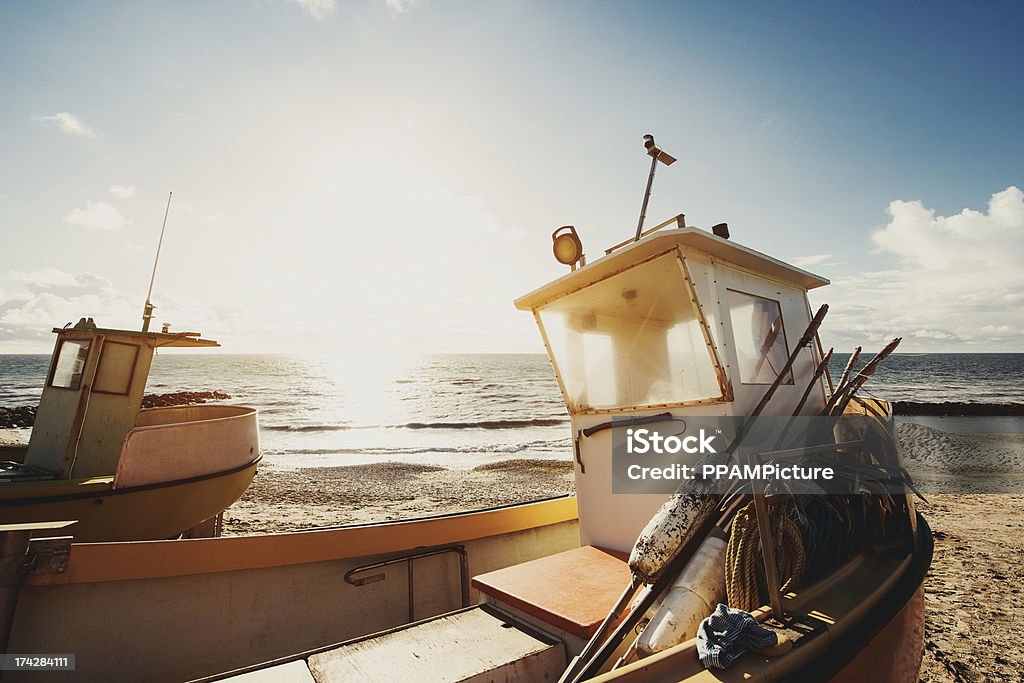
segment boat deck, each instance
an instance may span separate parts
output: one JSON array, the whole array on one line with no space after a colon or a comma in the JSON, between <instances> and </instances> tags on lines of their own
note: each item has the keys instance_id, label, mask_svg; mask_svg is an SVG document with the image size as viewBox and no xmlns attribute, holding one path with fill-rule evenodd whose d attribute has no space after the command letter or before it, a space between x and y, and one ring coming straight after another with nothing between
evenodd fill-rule
<instances>
[{"instance_id":1,"label":"boat deck","mask_svg":"<svg viewBox=\"0 0 1024 683\"><path fill-rule=\"evenodd\" d=\"M304 660L294 661L226 679L240 683L255 683L265 681L305 683L352 683L368 681L414 681L424 683L504 681L508 683L548 680L548 673L564 669L566 659L562 644L540 634L528 631L497 612L478 606L420 622L416 624L349 642Z\"/></svg>"}]
</instances>

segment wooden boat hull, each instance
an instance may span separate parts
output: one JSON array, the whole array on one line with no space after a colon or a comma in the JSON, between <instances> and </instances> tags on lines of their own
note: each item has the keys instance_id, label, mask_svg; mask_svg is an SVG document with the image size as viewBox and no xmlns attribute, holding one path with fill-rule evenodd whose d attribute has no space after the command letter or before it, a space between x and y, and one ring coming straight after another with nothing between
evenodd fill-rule
<instances>
[{"instance_id":1,"label":"wooden boat hull","mask_svg":"<svg viewBox=\"0 0 1024 683\"><path fill-rule=\"evenodd\" d=\"M401 562L355 575L367 578L383 573L384 578L355 586L344 579L347 573L365 564L431 549L461 547L465 553L467 577L572 548L579 544L576 498L564 497L542 502L411 521L275 534L183 540L73 545L67 572L27 578L19 597L9 648L11 652L72 652L77 654L75 681L111 680L182 681L243 667L373 632L451 611L463 606L459 554L455 551L414 560L415 595L410 603L408 563ZM34 673L4 672L4 681L33 680ZM481 598L471 589L468 602L474 605Z\"/></svg>"},{"instance_id":2,"label":"wooden boat hull","mask_svg":"<svg viewBox=\"0 0 1024 683\"><path fill-rule=\"evenodd\" d=\"M818 616L828 624L781 658L771 659L746 654L724 671L706 671L698 661L693 640L593 679L594 683L646 683L674 681L830 681L837 683L871 680L887 683L910 683L916 681L924 648L924 617L923 582L932 561L933 541L927 522L918 516L917 549L901 561L862 556L850 562L830 577L809 588L803 595L791 596L784 601L788 612ZM764 619L768 613L760 611L754 614Z\"/></svg>"},{"instance_id":3,"label":"wooden boat hull","mask_svg":"<svg viewBox=\"0 0 1024 683\"><path fill-rule=\"evenodd\" d=\"M29 578L20 596L10 646L11 652L77 652L79 680L111 680L130 670L135 678L156 681L189 680L272 661L302 657L301 653L476 604L482 596L459 581L460 576L472 576L576 547L579 541L575 498L562 498L530 504L402 522L244 537L131 543L75 544L66 573ZM837 623L799 648L785 662L744 657L727 672L704 672L691 649L692 641L597 679L610 681L745 680L863 680L867 670L878 680L915 680L923 644L921 585L931 559L931 532L921 520L917 552L904 558L860 556L822 586L811 587L789 605L817 605ZM175 633L173 647L168 646L167 633Z\"/></svg>"},{"instance_id":4,"label":"wooden boat hull","mask_svg":"<svg viewBox=\"0 0 1024 683\"><path fill-rule=\"evenodd\" d=\"M240 498L253 479L259 462L258 458L249 463L224 471L187 479L123 488L112 488L113 477L96 477L88 479L10 483L0 486L0 524L76 520L77 524L67 530L77 542L155 540L173 538L225 509Z\"/></svg>"}]
</instances>

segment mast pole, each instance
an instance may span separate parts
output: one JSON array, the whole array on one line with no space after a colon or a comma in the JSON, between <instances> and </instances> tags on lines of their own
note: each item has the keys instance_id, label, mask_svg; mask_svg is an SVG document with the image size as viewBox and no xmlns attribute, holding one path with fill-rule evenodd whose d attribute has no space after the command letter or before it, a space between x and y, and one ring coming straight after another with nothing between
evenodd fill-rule
<instances>
[{"instance_id":1,"label":"mast pole","mask_svg":"<svg viewBox=\"0 0 1024 683\"><path fill-rule=\"evenodd\" d=\"M166 227L173 192L169 192L156 253L142 318L143 322L142 331L147 333L149 330L150 322L153 317L153 311L155 308L150 301L153 288L159 259Z\"/></svg>"},{"instance_id":2,"label":"mast pole","mask_svg":"<svg viewBox=\"0 0 1024 683\"><path fill-rule=\"evenodd\" d=\"M659 153L653 153L652 158L651 167L640 214L634 242L640 240L649 200L650 198L658 161Z\"/></svg>"}]
</instances>

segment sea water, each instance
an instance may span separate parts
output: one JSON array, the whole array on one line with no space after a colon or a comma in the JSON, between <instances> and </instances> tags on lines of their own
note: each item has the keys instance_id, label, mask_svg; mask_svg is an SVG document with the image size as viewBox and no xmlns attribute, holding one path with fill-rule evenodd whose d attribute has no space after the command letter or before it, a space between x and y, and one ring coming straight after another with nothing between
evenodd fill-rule
<instances>
[{"instance_id":1,"label":"sea water","mask_svg":"<svg viewBox=\"0 0 1024 683\"><path fill-rule=\"evenodd\" d=\"M232 395L231 401L260 409L261 445L267 461L284 466L328 466L393 460L464 468L511 458L566 459L571 449L569 421L548 359L540 354L441 355L385 362L357 358L278 355L233 355L216 352L182 354L164 352L155 357L146 392L222 391ZM886 360L867 386L873 394L889 400L1007 402L1024 402L1024 354L896 354ZM40 394L50 357L43 355L0 355L0 406L35 405ZM832 374L837 378L849 356L839 355L833 359Z\"/></svg>"}]
</instances>

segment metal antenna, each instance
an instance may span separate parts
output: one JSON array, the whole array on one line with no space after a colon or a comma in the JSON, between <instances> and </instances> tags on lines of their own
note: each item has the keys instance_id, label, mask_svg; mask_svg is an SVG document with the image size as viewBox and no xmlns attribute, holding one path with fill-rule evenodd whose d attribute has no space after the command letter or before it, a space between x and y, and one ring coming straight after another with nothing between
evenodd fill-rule
<instances>
[{"instance_id":1,"label":"metal antenna","mask_svg":"<svg viewBox=\"0 0 1024 683\"><path fill-rule=\"evenodd\" d=\"M634 241L639 241L642 235L642 230L651 193L654 177L659 160L667 166L675 162L676 158L665 152L656 146L653 135L647 133L644 137L644 144L648 154L652 157L651 166Z\"/></svg>"},{"instance_id":2,"label":"metal antenna","mask_svg":"<svg viewBox=\"0 0 1024 683\"><path fill-rule=\"evenodd\" d=\"M153 289L156 273L164 236L173 192L169 192L167 205L165 211L153 267L142 318L143 322L142 331L147 333L149 330L150 322L153 317L153 310L155 309L150 300Z\"/></svg>"}]
</instances>

